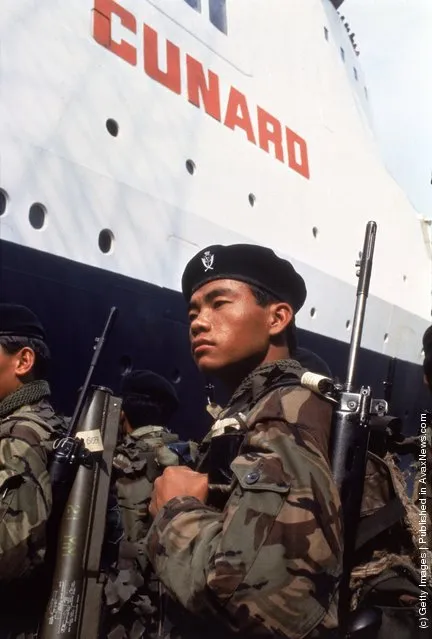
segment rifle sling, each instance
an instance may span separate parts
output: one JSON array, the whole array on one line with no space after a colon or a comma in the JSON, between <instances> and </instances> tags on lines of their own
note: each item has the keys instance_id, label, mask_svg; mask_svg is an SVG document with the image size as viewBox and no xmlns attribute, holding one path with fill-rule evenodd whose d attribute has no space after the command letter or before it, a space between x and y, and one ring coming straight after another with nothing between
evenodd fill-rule
<instances>
[{"instance_id":1,"label":"rifle sling","mask_svg":"<svg viewBox=\"0 0 432 639\"><path fill-rule=\"evenodd\" d=\"M355 550L357 551L372 539L393 526L405 516L406 511L399 497L395 496L385 505L371 515L363 518L359 523L356 537Z\"/></svg>"}]
</instances>

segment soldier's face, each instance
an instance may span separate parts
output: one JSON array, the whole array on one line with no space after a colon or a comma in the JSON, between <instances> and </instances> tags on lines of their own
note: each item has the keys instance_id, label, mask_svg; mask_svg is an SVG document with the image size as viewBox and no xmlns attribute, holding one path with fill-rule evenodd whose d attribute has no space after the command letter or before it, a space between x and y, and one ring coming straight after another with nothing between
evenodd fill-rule
<instances>
[{"instance_id":1,"label":"soldier's face","mask_svg":"<svg viewBox=\"0 0 432 639\"><path fill-rule=\"evenodd\" d=\"M13 354L8 353L0 344L0 401L7 396L18 389L22 384L20 377L23 377L29 373L34 364L35 358L34 350L26 347Z\"/></svg>"},{"instance_id":2,"label":"soldier's face","mask_svg":"<svg viewBox=\"0 0 432 639\"><path fill-rule=\"evenodd\" d=\"M234 280L217 280L204 285L192 296L189 306L190 336L192 355L200 370L206 373L217 373L221 377L232 368L241 366L251 369L263 361L268 350L273 329L272 317L273 305L264 308L258 305L254 296L248 285Z\"/></svg>"}]
</instances>

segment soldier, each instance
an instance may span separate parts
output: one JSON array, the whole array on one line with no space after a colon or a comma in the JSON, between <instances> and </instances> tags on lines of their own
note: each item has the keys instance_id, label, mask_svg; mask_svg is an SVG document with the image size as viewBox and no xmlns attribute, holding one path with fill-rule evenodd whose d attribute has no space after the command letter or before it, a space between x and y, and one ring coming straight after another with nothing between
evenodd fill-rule
<instances>
[{"instance_id":1,"label":"soldier","mask_svg":"<svg viewBox=\"0 0 432 639\"><path fill-rule=\"evenodd\" d=\"M45 379L50 355L45 339L44 329L35 314L26 307L13 304L0 304L0 551L0 609L1 625L0 636L7 636L6 628L10 622L12 628L17 623L31 626L32 613L41 613L34 586L45 556L47 520L50 514L52 503L51 487L47 470L48 455L54 439L63 431L64 425L49 403L50 387ZM26 615L17 614L16 604L26 598L24 592L32 592L32 597L26 600Z\"/></svg>"},{"instance_id":2,"label":"soldier","mask_svg":"<svg viewBox=\"0 0 432 639\"><path fill-rule=\"evenodd\" d=\"M166 379L150 371L133 371L124 378L121 391L123 399L121 419L122 440L116 450L113 465L113 471L126 539L120 545L120 556L116 568L112 570L106 590L108 613L106 620L106 636L120 638L150 637L155 636L158 625L158 608L159 600L158 585L147 565L147 559L142 550L142 541L148 531L151 521L148 511L154 481L168 465L178 465L180 457L166 446L177 442L179 438L168 430L167 426L179 403L175 389Z\"/></svg>"},{"instance_id":3,"label":"soldier","mask_svg":"<svg viewBox=\"0 0 432 639\"><path fill-rule=\"evenodd\" d=\"M420 436L403 437L401 421L389 416L383 421L387 428L380 433L373 433L372 443L379 445L372 450L370 441L364 488L361 518L357 531L356 548L351 576L352 607L359 611L371 609L379 610L382 618L378 634L367 633L379 639L410 639L418 633L419 624L419 601L423 598L430 600L432 594L430 573L423 568L431 565L430 543L424 542L430 531L430 522L426 523L427 515L416 507L416 500L419 496L418 482L414 487L413 498L409 498L405 478L398 466L396 454L412 454L417 461L422 448ZM428 382L428 332L426 332L423 342L425 353L425 382ZM427 456L426 469L430 469L431 459L429 446ZM429 471L428 495L430 499L430 475ZM432 343L432 329L429 335ZM423 476L423 483L428 480Z\"/></svg>"},{"instance_id":4,"label":"soldier","mask_svg":"<svg viewBox=\"0 0 432 639\"><path fill-rule=\"evenodd\" d=\"M426 499L426 509L428 545L430 549L432 542L430 538L431 533L432 491L432 413L425 410L421 418L421 426L418 433L414 436L404 437L401 433L398 437L396 442L392 442L394 452L401 454L411 454L414 460L410 467L409 472L413 478L412 501L418 509L422 503L418 500L422 497ZM432 325L426 331L423 337L424 360L423 365L423 379L426 386L432 391ZM419 459L419 457L426 448L426 476L424 475ZM426 446L423 442L422 435L426 434ZM426 490L426 496L419 491L422 489ZM420 535L416 532L417 539Z\"/></svg>"},{"instance_id":5,"label":"soldier","mask_svg":"<svg viewBox=\"0 0 432 639\"><path fill-rule=\"evenodd\" d=\"M197 254L187 265L182 280L183 294L189 305L190 337L193 358L201 372L219 377L233 395L201 447L198 473L183 467L167 469L156 481L149 511L156 517L146 540L147 553L160 580L178 603L177 630L170 636L195 637L290 637L331 637L337 627L337 592L342 570L343 549L340 499L329 468L328 452L332 407L324 398L299 385L304 369L291 356L294 346L294 316L304 303L307 291L303 280L290 263L278 257L271 249L252 245L211 246ZM225 492L225 505L216 510L207 504L220 503L215 494ZM224 464L223 456L231 448L233 456ZM241 447L230 447L230 441L238 441ZM219 481L226 476L228 485ZM217 478L221 485L213 486Z\"/></svg>"}]
</instances>

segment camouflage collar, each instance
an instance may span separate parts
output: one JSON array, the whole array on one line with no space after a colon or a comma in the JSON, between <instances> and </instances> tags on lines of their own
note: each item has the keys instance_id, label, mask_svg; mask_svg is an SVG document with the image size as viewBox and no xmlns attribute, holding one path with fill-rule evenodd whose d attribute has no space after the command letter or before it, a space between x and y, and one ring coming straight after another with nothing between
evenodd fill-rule
<instances>
[{"instance_id":1,"label":"camouflage collar","mask_svg":"<svg viewBox=\"0 0 432 639\"><path fill-rule=\"evenodd\" d=\"M135 429L129 434L132 439L137 439L143 436L154 435L159 435L165 429L161 426L151 425L142 426Z\"/></svg>"},{"instance_id":2,"label":"camouflage collar","mask_svg":"<svg viewBox=\"0 0 432 639\"><path fill-rule=\"evenodd\" d=\"M292 380L296 378L300 381L304 369L296 360L290 359L279 360L259 366L246 377L234 393L223 412L223 416L232 412L235 406L237 411L239 406L246 406L250 408L255 405L260 398L274 387L282 385L284 381Z\"/></svg>"},{"instance_id":3,"label":"camouflage collar","mask_svg":"<svg viewBox=\"0 0 432 639\"><path fill-rule=\"evenodd\" d=\"M50 396L50 388L48 382L41 380L37 380L23 385L23 386L3 399L0 403L0 420L6 417L24 406L34 404L44 398Z\"/></svg>"}]
</instances>

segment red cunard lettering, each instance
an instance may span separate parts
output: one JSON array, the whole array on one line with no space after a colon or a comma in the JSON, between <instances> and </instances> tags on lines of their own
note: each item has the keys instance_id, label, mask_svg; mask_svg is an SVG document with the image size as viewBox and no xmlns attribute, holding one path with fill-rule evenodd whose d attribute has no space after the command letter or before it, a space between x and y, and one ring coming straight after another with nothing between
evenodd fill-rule
<instances>
[{"instance_id":1,"label":"red cunard lettering","mask_svg":"<svg viewBox=\"0 0 432 639\"><path fill-rule=\"evenodd\" d=\"M286 136L288 155L288 163L290 167L301 175L308 179L310 178L310 172L309 167L307 146L306 141L293 131L287 127L285 127L286 131ZM297 154L300 158L300 162L297 161Z\"/></svg>"},{"instance_id":2,"label":"red cunard lettering","mask_svg":"<svg viewBox=\"0 0 432 639\"><path fill-rule=\"evenodd\" d=\"M188 100L197 107L201 107L201 100L207 114L220 121L221 117L219 82L219 77L209 69L207 79L202 64L188 54L186 57L187 78Z\"/></svg>"},{"instance_id":3,"label":"red cunard lettering","mask_svg":"<svg viewBox=\"0 0 432 639\"><path fill-rule=\"evenodd\" d=\"M260 107L257 108L259 147L282 162L286 153L288 166L306 179L310 178L307 144L305 140L289 128L285 126L285 143L283 139L282 127L279 120ZM94 0L93 23L93 36L98 43L133 66L137 66L137 48L122 39L118 43L112 39L112 16L119 18L123 27L133 34L137 35L137 24L135 16L113 0ZM143 27L144 45L144 68L147 75L177 94L181 94L181 71L180 48L166 39L166 70L160 68L158 47L159 39L158 33L145 23ZM221 122L220 84L218 75L210 70L206 72L201 63L190 55L186 55L187 94L189 102L200 108L203 107L207 114ZM233 130L239 128L245 132L249 141L256 145L256 139L246 98L240 91L231 86L228 99L224 121L225 126Z\"/></svg>"},{"instance_id":4,"label":"red cunard lettering","mask_svg":"<svg viewBox=\"0 0 432 639\"><path fill-rule=\"evenodd\" d=\"M161 70L159 65L158 44L158 36L157 32L144 23L144 65L145 72L152 78L179 95L181 91L180 49L168 40L166 42L166 51L167 67L166 71Z\"/></svg>"},{"instance_id":5,"label":"red cunard lettering","mask_svg":"<svg viewBox=\"0 0 432 639\"><path fill-rule=\"evenodd\" d=\"M112 0L95 0L93 16L93 34L96 41L130 64L136 67L137 61L137 49L123 40L119 42L113 41L111 32L112 16L115 15L119 17L123 26L130 31L135 34L137 33L137 24L134 15Z\"/></svg>"},{"instance_id":6,"label":"red cunard lettering","mask_svg":"<svg viewBox=\"0 0 432 639\"><path fill-rule=\"evenodd\" d=\"M250 116L246 99L244 95L233 87L231 87L226 112L224 123L226 126L234 130L237 127L243 129L246 133L248 140L256 145L255 137Z\"/></svg>"},{"instance_id":7,"label":"red cunard lettering","mask_svg":"<svg viewBox=\"0 0 432 639\"><path fill-rule=\"evenodd\" d=\"M257 107L258 119L259 146L268 153L270 153L269 145L271 142L274 146L275 156L279 161L284 162L284 158L282 138L282 128L280 123L277 119L260 107Z\"/></svg>"}]
</instances>

